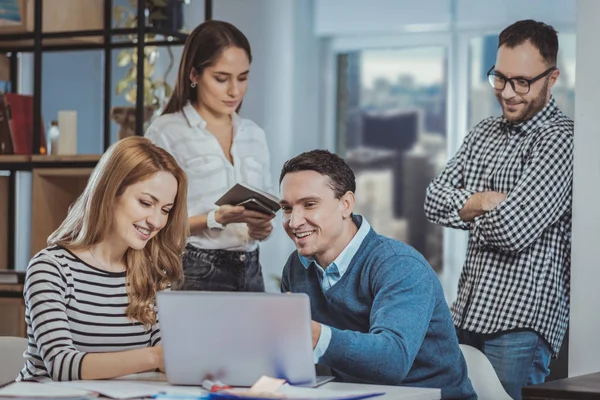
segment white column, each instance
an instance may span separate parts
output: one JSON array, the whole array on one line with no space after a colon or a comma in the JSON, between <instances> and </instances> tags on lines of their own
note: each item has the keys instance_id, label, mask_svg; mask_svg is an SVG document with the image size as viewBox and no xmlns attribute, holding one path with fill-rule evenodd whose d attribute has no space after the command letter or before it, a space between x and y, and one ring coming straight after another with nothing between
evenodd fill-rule
<instances>
[{"instance_id":1,"label":"white column","mask_svg":"<svg viewBox=\"0 0 600 400\"><path fill-rule=\"evenodd\" d=\"M598 49L598 38L600 38L600 25L597 20L600 13L600 0L577 0L577 32L575 116L575 150L573 216L573 235L571 281L571 308L569 354L569 375L573 376L600 371L600 347L598 343L600 328L600 265L598 249L599 241L598 228L600 224L599 190L600 178L600 126L598 122L600 83L598 68L600 64L600 53Z\"/></svg>"}]
</instances>

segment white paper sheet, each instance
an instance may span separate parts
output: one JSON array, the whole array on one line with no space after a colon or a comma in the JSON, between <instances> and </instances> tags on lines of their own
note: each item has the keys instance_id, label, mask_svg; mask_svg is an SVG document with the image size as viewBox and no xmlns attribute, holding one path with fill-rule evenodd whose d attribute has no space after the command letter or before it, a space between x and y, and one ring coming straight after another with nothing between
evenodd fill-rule
<instances>
[{"instance_id":1,"label":"white paper sheet","mask_svg":"<svg viewBox=\"0 0 600 400\"><path fill-rule=\"evenodd\" d=\"M76 399L88 398L95 396L95 393L91 393L90 391L72 387L66 387L56 386L52 384L47 384L32 382L15 382L0 389L0 398L45 398Z\"/></svg>"}]
</instances>

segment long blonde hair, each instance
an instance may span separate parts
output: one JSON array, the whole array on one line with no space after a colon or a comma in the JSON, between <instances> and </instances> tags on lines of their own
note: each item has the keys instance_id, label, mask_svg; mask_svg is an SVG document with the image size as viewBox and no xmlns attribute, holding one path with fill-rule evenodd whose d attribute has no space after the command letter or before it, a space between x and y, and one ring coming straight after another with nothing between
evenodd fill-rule
<instances>
[{"instance_id":1,"label":"long blonde hair","mask_svg":"<svg viewBox=\"0 0 600 400\"><path fill-rule=\"evenodd\" d=\"M71 249L87 248L104 240L110 232L113 219L113 207L117 198L122 195L127 187L150 177L160 171L170 172L178 181L178 190L165 227L140 250L128 249L124 256L127 277L129 304L126 311L128 318L141 322L148 327L156 322L156 314L154 306L156 292L181 281L183 276L181 256L184 250L189 231L187 208L187 177L171 154L142 137L135 136L123 139L110 146L100 159L89 179L84 191L70 208L67 216L58 229L49 236L48 245L59 245Z\"/></svg>"}]
</instances>

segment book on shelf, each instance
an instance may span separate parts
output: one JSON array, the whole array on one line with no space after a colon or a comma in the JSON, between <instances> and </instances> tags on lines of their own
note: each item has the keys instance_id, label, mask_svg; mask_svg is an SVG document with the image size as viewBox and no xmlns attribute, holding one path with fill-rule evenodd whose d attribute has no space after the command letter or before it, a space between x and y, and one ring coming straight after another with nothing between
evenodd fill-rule
<instances>
[{"instance_id":1,"label":"book on shelf","mask_svg":"<svg viewBox=\"0 0 600 400\"><path fill-rule=\"evenodd\" d=\"M7 111L4 105L4 100L3 96L0 96L0 154L13 154L13 150L12 139L10 129L8 116Z\"/></svg>"},{"instance_id":2,"label":"book on shelf","mask_svg":"<svg viewBox=\"0 0 600 400\"><path fill-rule=\"evenodd\" d=\"M12 142L12 146L13 154L23 154L28 155L32 154L33 133L33 96L11 93L6 93L2 95L3 99L3 110L8 121L8 125ZM40 154L46 154L46 142L43 118L40 125Z\"/></svg>"},{"instance_id":3,"label":"book on shelf","mask_svg":"<svg viewBox=\"0 0 600 400\"><path fill-rule=\"evenodd\" d=\"M247 209L260 212L271 215L275 214L280 209L279 200L276 196L256 188L246 183L237 183L232 187L220 198L216 201L215 205L242 205Z\"/></svg>"}]
</instances>

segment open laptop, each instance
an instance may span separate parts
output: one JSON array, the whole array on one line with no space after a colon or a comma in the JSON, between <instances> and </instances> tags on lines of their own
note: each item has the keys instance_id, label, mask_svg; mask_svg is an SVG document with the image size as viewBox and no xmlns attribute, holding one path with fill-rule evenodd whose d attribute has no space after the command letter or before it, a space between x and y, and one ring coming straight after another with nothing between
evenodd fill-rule
<instances>
[{"instance_id":1,"label":"open laptop","mask_svg":"<svg viewBox=\"0 0 600 400\"><path fill-rule=\"evenodd\" d=\"M310 305L308 296L304 294L285 294L187 291L165 291L157 293L157 303L167 379L173 385L201 385L205 379L218 380L230 386L252 386L262 375L285 379L292 385L314 387L334 379L333 377L316 377L312 346Z\"/></svg>"}]
</instances>

